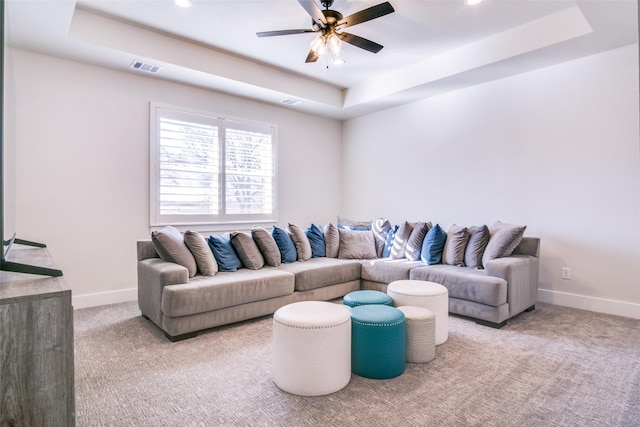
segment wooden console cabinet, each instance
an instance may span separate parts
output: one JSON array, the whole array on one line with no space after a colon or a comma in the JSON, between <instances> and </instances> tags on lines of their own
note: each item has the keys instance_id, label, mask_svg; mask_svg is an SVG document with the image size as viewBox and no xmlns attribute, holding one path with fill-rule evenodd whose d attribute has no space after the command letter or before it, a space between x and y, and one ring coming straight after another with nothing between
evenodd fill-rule
<instances>
[{"instance_id":1,"label":"wooden console cabinet","mask_svg":"<svg viewBox=\"0 0 640 427\"><path fill-rule=\"evenodd\" d=\"M0 271L0 426L75 426L75 418L73 309L71 299L71 292L63 277L52 277ZM16 262L56 268L46 249L15 245L9 257Z\"/></svg>"}]
</instances>

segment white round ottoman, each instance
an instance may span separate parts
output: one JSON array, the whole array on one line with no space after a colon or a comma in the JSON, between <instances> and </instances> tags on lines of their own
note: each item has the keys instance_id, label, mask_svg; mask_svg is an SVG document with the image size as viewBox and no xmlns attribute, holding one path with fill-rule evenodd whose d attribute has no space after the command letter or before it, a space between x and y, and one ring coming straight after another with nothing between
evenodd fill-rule
<instances>
[{"instance_id":1,"label":"white round ottoman","mask_svg":"<svg viewBox=\"0 0 640 427\"><path fill-rule=\"evenodd\" d=\"M349 306L320 301L305 301L287 305L274 312L272 349L274 381L280 389L293 394L305 396L317 396L333 393L343 388L349 383L351 376L351 318Z\"/></svg>"},{"instance_id":2,"label":"white round ottoman","mask_svg":"<svg viewBox=\"0 0 640 427\"><path fill-rule=\"evenodd\" d=\"M422 363L429 362L435 358L435 335L436 331L435 322L435 316L432 311L423 307L413 306L399 306L398 309L404 313L406 325L406 360L410 363Z\"/></svg>"},{"instance_id":3,"label":"white round ottoman","mask_svg":"<svg viewBox=\"0 0 640 427\"><path fill-rule=\"evenodd\" d=\"M447 288L437 283L419 280L398 280L390 283L387 288L387 293L393 300L396 307L407 305L424 307L430 310L435 314L436 324L436 337L435 342L437 346L447 341L448 337L448 292Z\"/></svg>"}]
</instances>

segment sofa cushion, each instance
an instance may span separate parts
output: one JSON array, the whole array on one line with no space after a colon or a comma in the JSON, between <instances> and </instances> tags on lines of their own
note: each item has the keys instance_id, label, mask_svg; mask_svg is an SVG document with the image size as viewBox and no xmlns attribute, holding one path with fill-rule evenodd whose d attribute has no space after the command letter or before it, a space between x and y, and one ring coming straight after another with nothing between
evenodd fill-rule
<instances>
[{"instance_id":1,"label":"sofa cushion","mask_svg":"<svg viewBox=\"0 0 640 427\"><path fill-rule=\"evenodd\" d=\"M266 229L259 227L252 229L251 234L263 257L266 265L271 266L279 266L281 263L281 253L273 237Z\"/></svg>"},{"instance_id":2,"label":"sofa cushion","mask_svg":"<svg viewBox=\"0 0 640 427\"><path fill-rule=\"evenodd\" d=\"M410 261L406 259L397 259L381 258L383 259L367 260L360 261L362 266L361 278L365 280L387 284L396 280L405 280L409 279L409 273L412 268L420 267L425 265L420 261Z\"/></svg>"},{"instance_id":3,"label":"sofa cushion","mask_svg":"<svg viewBox=\"0 0 640 427\"><path fill-rule=\"evenodd\" d=\"M419 260L421 252L424 239L432 224L429 222L418 222L414 227L409 237L405 250L405 256L408 260L413 261Z\"/></svg>"},{"instance_id":4,"label":"sofa cushion","mask_svg":"<svg viewBox=\"0 0 640 427\"><path fill-rule=\"evenodd\" d=\"M468 227L469 233L469 240L465 252L465 266L472 268L482 268L482 258L490 236L488 227L485 225L477 226Z\"/></svg>"},{"instance_id":5,"label":"sofa cushion","mask_svg":"<svg viewBox=\"0 0 640 427\"><path fill-rule=\"evenodd\" d=\"M359 261L330 258L325 257L323 258L313 258L307 262L282 265L277 269L295 274L295 291L304 291L347 282L360 279L361 267Z\"/></svg>"},{"instance_id":6,"label":"sofa cushion","mask_svg":"<svg viewBox=\"0 0 640 427\"><path fill-rule=\"evenodd\" d=\"M488 260L504 257L511 255L520 242L527 227L503 223L498 221L489 228L490 234L490 238L483 255L482 262L484 266Z\"/></svg>"},{"instance_id":7,"label":"sofa cushion","mask_svg":"<svg viewBox=\"0 0 640 427\"><path fill-rule=\"evenodd\" d=\"M497 307L507 302L507 283L504 279L490 276L486 276L484 270L479 270L456 266L441 264L414 268L410 272L410 279L415 280L423 280L435 282L441 284L447 288L449 293L449 297L471 301Z\"/></svg>"},{"instance_id":8,"label":"sofa cushion","mask_svg":"<svg viewBox=\"0 0 640 427\"><path fill-rule=\"evenodd\" d=\"M431 228L425 237L422 248L421 255L421 261L429 265L439 264L442 260L442 251L443 251L446 239L446 234L437 223L436 225Z\"/></svg>"},{"instance_id":9,"label":"sofa cushion","mask_svg":"<svg viewBox=\"0 0 640 427\"><path fill-rule=\"evenodd\" d=\"M208 243L218 263L219 271L234 272L243 267L242 262L233 248L230 239L230 234L228 233L221 235L211 235L208 239Z\"/></svg>"},{"instance_id":10,"label":"sofa cushion","mask_svg":"<svg viewBox=\"0 0 640 427\"><path fill-rule=\"evenodd\" d=\"M312 224L306 229L305 233L309 241L311 248L312 258L322 257L326 257L326 251L324 237L324 232L321 228L314 224Z\"/></svg>"},{"instance_id":11,"label":"sofa cushion","mask_svg":"<svg viewBox=\"0 0 640 427\"><path fill-rule=\"evenodd\" d=\"M233 232L230 237L231 243L242 263L246 268L256 270L261 269L265 263L264 259L257 245L253 239L249 234L241 232Z\"/></svg>"},{"instance_id":12,"label":"sofa cushion","mask_svg":"<svg viewBox=\"0 0 640 427\"><path fill-rule=\"evenodd\" d=\"M388 231L387 236L384 245L382 253L382 258L386 258L390 257L393 244L395 237L395 235L400 227L397 225L395 225Z\"/></svg>"},{"instance_id":13,"label":"sofa cushion","mask_svg":"<svg viewBox=\"0 0 640 427\"><path fill-rule=\"evenodd\" d=\"M373 232L369 230L357 230L339 229L339 240L340 238L338 258L343 259L373 259L377 257Z\"/></svg>"},{"instance_id":14,"label":"sofa cushion","mask_svg":"<svg viewBox=\"0 0 640 427\"><path fill-rule=\"evenodd\" d=\"M297 261L297 254L295 246L293 241L291 237L287 231L283 229L273 225L272 235L278 247L281 254L281 259L282 263L289 263Z\"/></svg>"},{"instance_id":15,"label":"sofa cushion","mask_svg":"<svg viewBox=\"0 0 640 427\"><path fill-rule=\"evenodd\" d=\"M292 294L294 290L294 274L272 267L266 267L259 270L241 269L236 272L220 272L214 276L197 276L187 284L164 286L162 293L161 309L164 315L173 317L194 314Z\"/></svg>"},{"instance_id":16,"label":"sofa cushion","mask_svg":"<svg viewBox=\"0 0 640 427\"><path fill-rule=\"evenodd\" d=\"M195 231L187 230L184 234L184 241L194 257L198 270L203 275L209 276L218 273L218 264L214 257L213 253L206 240L201 234Z\"/></svg>"},{"instance_id":17,"label":"sofa cushion","mask_svg":"<svg viewBox=\"0 0 640 427\"><path fill-rule=\"evenodd\" d=\"M450 265L464 266L464 261L465 251L469 237L469 233L467 228L453 224L447 232L447 236L443 250L443 256L442 263Z\"/></svg>"},{"instance_id":18,"label":"sofa cushion","mask_svg":"<svg viewBox=\"0 0 640 427\"><path fill-rule=\"evenodd\" d=\"M312 256L312 250L310 245L309 240L304 232L301 228L296 225L289 223L287 227L293 241L296 250L297 256L297 261L305 261L309 260Z\"/></svg>"},{"instance_id":19,"label":"sofa cushion","mask_svg":"<svg viewBox=\"0 0 640 427\"><path fill-rule=\"evenodd\" d=\"M394 259L398 259L405 258L405 251L407 243L412 231L413 227L411 224L405 221L404 223L400 225L394 237L393 245L390 254L390 258Z\"/></svg>"},{"instance_id":20,"label":"sofa cushion","mask_svg":"<svg viewBox=\"0 0 640 427\"><path fill-rule=\"evenodd\" d=\"M389 230L391 229L391 225L389 221L383 218L379 218L372 223L372 229L374 236L377 257L383 257L383 251Z\"/></svg>"},{"instance_id":21,"label":"sofa cushion","mask_svg":"<svg viewBox=\"0 0 640 427\"><path fill-rule=\"evenodd\" d=\"M151 233L153 245L161 259L181 265L188 270L189 277L195 276L197 272L197 264L193 255L185 243L182 235L175 227L167 226L162 229Z\"/></svg>"},{"instance_id":22,"label":"sofa cushion","mask_svg":"<svg viewBox=\"0 0 640 427\"><path fill-rule=\"evenodd\" d=\"M339 233L337 227L331 223L325 224L324 231L325 247L326 257L334 258L338 258L339 246Z\"/></svg>"}]
</instances>

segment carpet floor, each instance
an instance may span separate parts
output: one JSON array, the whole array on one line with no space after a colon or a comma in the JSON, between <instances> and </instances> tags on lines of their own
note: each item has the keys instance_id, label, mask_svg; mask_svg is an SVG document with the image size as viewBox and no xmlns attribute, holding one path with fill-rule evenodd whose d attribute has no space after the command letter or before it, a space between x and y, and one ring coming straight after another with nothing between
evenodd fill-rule
<instances>
[{"instance_id":1,"label":"carpet floor","mask_svg":"<svg viewBox=\"0 0 640 427\"><path fill-rule=\"evenodd\" d=\"M448 341L437 347L435 360L425 364L409 364L401 377L385 380L374 380L353 375L349 384L341 391L321 397L300 397L281 391L272 380L271 344L272 320L271 316L213 329L186 341L170 343L155 325L141 317L136 302L76 310L74 314L75 340L76 420L78 426L488 426L640 426L640 320L631 319L540 303L534 311L520 315L499 330L478 325L469 320L451 316Z\"/></svg>"}]
</instances>

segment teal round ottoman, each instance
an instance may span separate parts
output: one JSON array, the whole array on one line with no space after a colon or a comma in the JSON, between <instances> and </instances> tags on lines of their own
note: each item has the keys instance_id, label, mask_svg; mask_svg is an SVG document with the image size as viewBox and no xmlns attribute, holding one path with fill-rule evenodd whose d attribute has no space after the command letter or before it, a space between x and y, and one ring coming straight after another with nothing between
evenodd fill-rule
<instances>
[{"instance_id":1,"label":"teal round ottoman","mask_svg":"<svg viewBox=\"0 0 640 427\"><path fill-rule=\"evenodd\" d=\"M389 306L393 306L393 301L392 297L383 292L371 290L361 290L357 291L354 291L347 294L343 297L343 304L352 307L364 305L381 304Z\"/></svg>"},{"instance_id":2,"label":"teal round ottoman","mask_svg":"<svg viewBox=\"0 0 640 427\"><path fill-rule=\"evenodd\" d=\"M384 379L396 377L404 373L406 361L406 333L405 316L399 309L385 305L378 304L374 305L362 305L351 308L352 332L351 365L353 373L363 377L375 379Z\"/></svg>"}]
</instances>

